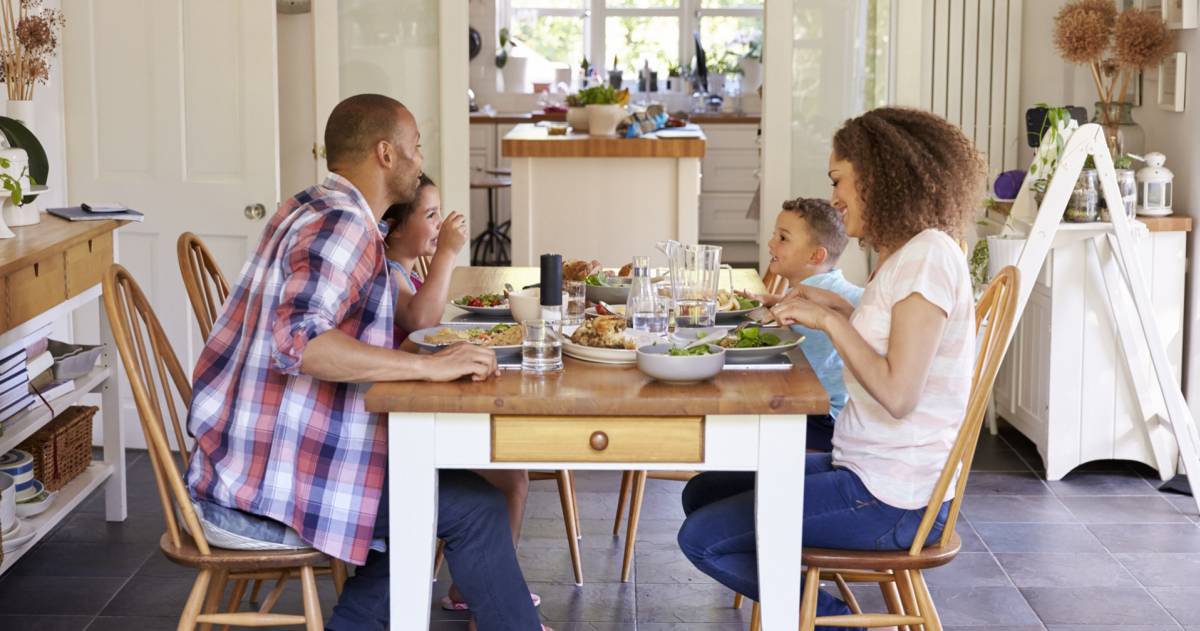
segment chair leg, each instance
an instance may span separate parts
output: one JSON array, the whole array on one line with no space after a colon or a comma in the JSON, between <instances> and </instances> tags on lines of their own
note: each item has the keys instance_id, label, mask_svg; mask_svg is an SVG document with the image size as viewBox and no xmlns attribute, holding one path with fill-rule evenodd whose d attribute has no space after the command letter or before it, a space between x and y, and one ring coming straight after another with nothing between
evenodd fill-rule
<instances>
[{"instance_id":1,"label":"chair leg","mask_svg":"<svg viewBox=\"0 0 1200 631\"><path fill-rule=\"evenodd\" d=\"M853 613L861 616L862 610L857 600L849 586L840 574L834 573L834 579L843 598Z\"/></svg>"},{"instance_id":2,"label":"chair leg","mask_svg":"<svg viewBox=\"0 0 1200 631\"><path fill-rule=\"evenodd\" d=\"M640 513L643 501L647 475L646 471L638 471L634 473L633 488L633 496L630 504L622 572L622 582L629 582L631 573Z\"/></svg>"},{"instance_id":3,"label":"chair leg","mask_svg":"<svg viewBox=\"0 0 1200 631\"><path fill-rule=\"evenodd\" d=\"M323 619L313 566L307 565L301 568L301 581L304 605L304 614L306 621L306 631L323 631L324 627Z\"/></svg>"},{"instance_id":4,"label":"chair leg","mask_svg":"<svg viewBox=\"0 0 1200 631\"><path fill-rule=\"evenodd\" d=\"M998 425L996 408L995 403L995 398L990 398L985 412L989 433L993 436L998 435Z\"/></svg>"},{"instance_id":5,"label":"chair leg","mask_svg":"<svg viewBox=\"0 0 1200 631\"><path fill-rule=\"evenodd\" d=\"M621 484L618 499L618 505L614 519L613 532L614 537L618 536L621 522L626 506L626 504L633 478L633 471L625 471L622 475Z\"/></svg>"},{"instance_id":6,"label":"chair leg","mask_svg":"<svg viewBox=\"0 0 1200 631\"><path fill-rule=\"evenodd\" d=\"M227 605L226 611L229 613L236 613L240 606L241 601L245 593L247 585L247 579L237 579L234 583L233 589ZM223 625L220 631L229 631L229 625Z\"/></svg>"},{"instance_id":7,"label":"chair leg","mask_svg":"<svg viewBox=\"0 0 1200 631\"><path fill-rule=\"evenodd\" d=\"M569 470L568 474L571 486L571 499L573 507L573 511L575 516L576 534L577 539L582 540L581 517L581 513L578 505L574 471Z\"/></svg>"},{"instance_id":8,"label":"chair leg","mask_svg":"<svg viewBox=\"0 0 1200 631\"><path fill-rule=\"evenodd\" d=\"M920 611L920 615L924 618L924 631L942 631L942 626L938 614L922 572L919 570L911 570L910 575L911 579Z\"/></svg>"},{"instance_id":9,"label":"chair leg","mask_svg":"<svg viewBox=\"0 0 1200 631\"><path fill-rule=\"evenodd\" d=\"M922 608L919 605L912 583L910 573L906 570L895 570L894 573L896 578L895 583L905 614L910 615L921 615ZM911 626L909 631L921 631L917 626Z\"/></svg>"},{"instance_id":10,"label":"chair leg","mask_svg":"<svg viewBox=\"0 0 1200 631\"><path fill-rule=\"evenodd\" d=\"M212 574L211 570L201 570L198 574L195 582L183 609L177 631L194 631L196 624L196 619L201 612Z\"/></svg>"},{"instance_id":11,"label":"chair leg","mask_svg":"<svg viewBox=\"0 0 1200 631\"><path fill-rule=\"evenodd\" d=\"M561 469L558 473L558 480L560 499L570 552L577 586L583 584L582 562L580 553L573 497L573 488L569 472Z\"/></svg>"},{"instance_id":12,"label":"chair leg","mask_svg":"<svg viewBox=\"0 0 1200 631\"><path fill-rule=\"evenodd\" d=\"M892 581L881 581L879 585L882 597L887 607L889 613L896 614L906 614L896 583Z\"/></svg>"},{"instance_id":13,"label":"chair leg","mask_svg":"<svg viewBox=\"0 0 1200 631\"><path fill-rule=\"evenodd\" d=\"M348 574L346 566L344 562L338 559L331 559L331 571L334 583L336 593L339 597L342 593Z\"/></svg>"},{"instance_id":14,"label":"chair leg","mask_svg":"<svg viewBox=\"0 0 1200 631\"><path fill-rule=\"evenodd\" d=\"M261 613L269 613L277 603L282 593L288 579L288 574L286 571L279 574L274 587L268 594L266 598L261 605L259 611Z\"/></svg>"},{"instance_id":15,"label":"chair leg","mask_svg":"<svg viewBox=\"0 0 1200 631\"><path fill-rule=\"evenodd\" d=\"M744 596L740 593L735 593L734 599L732 607L735 609L740 609L742 606L744 600Z\"/></svg>"},{"instance_id":16,"label":"chair leg","mask_svg":"<svg viewBox=\"0 0 1200 631\"><path fill-rule=\"evenodd\" d=\"M436 582L444 561L444 556L445 540L439 539L436 547L433 574L433 580Z\"/></svg>"},{"instance_id":17,"label":"chair leg","mask_svg":"<svg viewBox=\"0 0 1200 631\"><path fill-rule=\"evenodd\" d=\"M758 601L754 601L752 607L750 626L750 631L760 631L761 627L761 606Z\"/></svg>"},{"instance_id":18,"label":"chair leg","mask_svg":"<svg viewBox=\"0 0 1200 631\"><path fill-rule=\"evenodd\" d=\"M219 607L223 598L228 579L228 573L224 571L214 571L212 572L203 611L207 614L217 613ZM212 625L205 623L199 626L201 631L210 631Z\"/></svg>"},{"instance_id":19,"label":"chair leg","mask_svg":"<svg viewBox=\"0 0 1200 631\"><path fill-rule=\"evenodd\" d=\"M806 572L803 589L800 613L800 631L815 631L816 607L820 582L820 568L809 567Z\"/></svg>"},{"instance_id":20,"label":"chair leg","mask_svg":"<svg viewBox=\"0 0 1200 631\"><path fill-rule=\"evenodd\" d=\"M258 603L258 600L262 586L262 579L254 579L251 590L250 597L249 601L253 604Z\"/></svg>"}]
</instances>

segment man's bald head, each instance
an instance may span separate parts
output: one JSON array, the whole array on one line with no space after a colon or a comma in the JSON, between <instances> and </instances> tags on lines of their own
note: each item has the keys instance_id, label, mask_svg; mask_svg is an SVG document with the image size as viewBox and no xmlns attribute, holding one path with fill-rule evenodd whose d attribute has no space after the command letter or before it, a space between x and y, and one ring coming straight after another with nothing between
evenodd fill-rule
<instances>
[{"instance_id":1,"label":"man's bald head","mask_svg":"<svg viewBox=\"0 0 1200 631\"><path fill-rule=\"evenodd\" d=\"M324 139L328 166L331 170L357 163L371 154L376 144L381 141L396 143L403 132L415 133L415 121L401 102L387 96L376 94L359 94L341 101L332 111L327 122ZM401 129L407 126L413 129Z\"/></svg>"}]
</instances>

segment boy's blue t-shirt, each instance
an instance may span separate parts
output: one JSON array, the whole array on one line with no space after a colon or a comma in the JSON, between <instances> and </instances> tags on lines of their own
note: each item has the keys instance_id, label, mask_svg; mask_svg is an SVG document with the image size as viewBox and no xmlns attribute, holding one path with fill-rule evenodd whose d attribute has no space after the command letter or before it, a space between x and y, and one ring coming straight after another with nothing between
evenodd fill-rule
<instances>
[{"instance_id":1,"label":"boy's blue t-shirt","mask_svg":"<svg viewBox=\"0 0 1200 631\"><path fill-rule=\"evenodd\" d=\"M828 392L831 404L829 415L836 419L848 400L848 395L843 376L844 365L831 340L825 332L797 325L791 325L792 330L805 336L805 341L801 345L801 349L822 385ZM836 268L828 272L812 276L804 280L802 284L834 292L838 294L857 308L864 290L845 279L841 271Z\"/></svg>"}]
</instances>

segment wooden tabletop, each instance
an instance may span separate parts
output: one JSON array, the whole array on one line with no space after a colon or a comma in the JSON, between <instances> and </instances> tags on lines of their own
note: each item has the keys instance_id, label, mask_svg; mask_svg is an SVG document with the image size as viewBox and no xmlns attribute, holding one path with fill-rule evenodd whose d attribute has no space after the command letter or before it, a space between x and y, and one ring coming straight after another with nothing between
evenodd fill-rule
<instances>
[{"instance_id":1,"label":"wooden tabletop","mask_svg":"<svg viewBox=\"0 0 1200 631\"><path fill-rule=\"evenodd\" d=\"M506 157L663 157L669 158L704 157L706 149L706 140L702 138L626 138L593 136L575 133L565 136L550 136L546 128L530 124L520 124L507 134L502 141L502 155Z\"/></svg>"},{"instance_id":2,"label":"wooden tabletop","mask_svg":"<svg viewBox=\"0 0 1200 631\"><path fill-rule=\"evenodd\" d=\"M490 115L479 113L470 114L470 124L514 124L546 121L566 121L566 112L548 113L538 112L508 113L501 113ZM704 125L715 124L759 124L761 120L760 114L746 113L728 113L724 112L712 113L689 113L688 117L692 122Z\"/></svg>"},{"instance_id":3,"label":"wooden tabletop","mask_svg":"<svg viewBox=\"0 0 1200 631\"><path fill-rule=\"evenodd\" d=\"M610 366L564 358L564 371L545 377L527 376L518 371L505 371L500 377L479 383L461 380L453 383L401 382L375 384L367 395L367 409L373 412L393 411L549 415L694 415L717 414L825 414L829 408L828 396L802 354L798 349L789 355L795 365L789 370L753 371L725 371L711 381L693 385L669 385L653 380L633 366ZM456 267L451 280L450 296L498 291L507 281L517 287L539 282L539 268ZM735 269L732 277L737 289L764 292L761 280L754 269ZM728 287L729 273L721 273L722 287Z\"/></svg>"},{"instance_id":4,"label":"wooden tabletop","mask_svg":"<svg viewBox=\"0 0 1200 631\"><path fill-rule=\"evenodd\" d=\"M1177 231L1186 232L1190 232L1192 228L1192 217L1176 212L1174 214L1162 217L1138 216L1136 219L1146 225L1150 232L1173 232Z\"/></svg>"},{"instance_id":5,"label":"wooden tabletop","mask_svg":"<svg viewBox=\"0 0 1200 631\"><path fill-rule=\"evenodd\" d=\"M73 245L115 230L128 222L115 220L83 221L72 222L43 212L39 224L11 228L16 237L8 239L0 239L0 277L12 270L18 269L46 256L61 252Z\"/></svg>"}]
</instances>

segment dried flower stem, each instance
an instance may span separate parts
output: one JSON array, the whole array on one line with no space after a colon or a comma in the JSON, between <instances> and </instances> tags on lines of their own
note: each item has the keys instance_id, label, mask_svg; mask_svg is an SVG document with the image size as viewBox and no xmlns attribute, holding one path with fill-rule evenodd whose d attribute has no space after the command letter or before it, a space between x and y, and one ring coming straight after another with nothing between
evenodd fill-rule
<instances>
[{"instance_id":1,"label":"dried flower stem","mask_svg":"<svg viewBox=\"0 0 1200 631\"><path fill-rule=\"evenodd\" d=\"M1119 93L1119 102L1124 103L1127 97L1130 80L1136 71L1133 69L1123 69L1121 87Z\"/></svg>"},{"instance_id":2,"label":"dried flower stem","mask_svg":"<svg viewBox=\"0 0 1200 631\"><path fill-rule=\"evenodd\" d=\"M1098 61L1093 61L1088 64L1090 69L1098 92L1098 96L1103 99L1106 92L1103 87L1103 80L1102 80ZM1111 124L1109 121L1109 114L1106 106L1102 112L1102 117L1106 125L1107 124Z\"/></svg>"}]
</instances>

